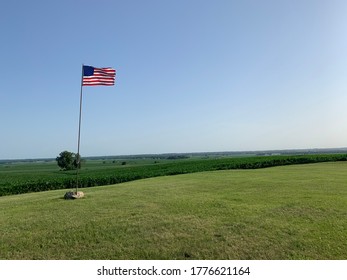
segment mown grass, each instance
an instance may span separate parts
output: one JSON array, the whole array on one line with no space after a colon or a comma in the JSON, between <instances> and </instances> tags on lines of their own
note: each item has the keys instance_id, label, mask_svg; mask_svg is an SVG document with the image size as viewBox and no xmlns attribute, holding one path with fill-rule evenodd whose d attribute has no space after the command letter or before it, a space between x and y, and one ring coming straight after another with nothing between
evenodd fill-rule
<instances>
[{"instance_id":1,"label":"mown grass","mask_svg":"<svg viewBox=\"0 0 347 280\"><path fill-rule=\"evenodd\" d=\"M72 201L62 199L64 190L0 197L0 259L347 259L347 162L337 162L277 167L264 169L217 171L153 178L104 187L84 189L86 198Z\"/></svg>"}]
</instances>

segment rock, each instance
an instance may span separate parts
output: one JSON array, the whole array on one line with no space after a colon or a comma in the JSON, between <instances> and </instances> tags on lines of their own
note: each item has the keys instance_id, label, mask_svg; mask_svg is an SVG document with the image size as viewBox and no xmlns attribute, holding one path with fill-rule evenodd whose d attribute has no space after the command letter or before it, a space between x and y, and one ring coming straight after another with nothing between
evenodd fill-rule
<instances>
[{"instance_id":1,"label":"rock","mask_svg":"<svg viewBox=\"0 0 347 280\"><path fill-rule=\"evenodd\" d=\"M78 193L70 191L68 192L66 192L64 196L65 199L75 199L82 198L84 197L84 193L80 191L76 192Z\"/></svg>"}]
</instances>

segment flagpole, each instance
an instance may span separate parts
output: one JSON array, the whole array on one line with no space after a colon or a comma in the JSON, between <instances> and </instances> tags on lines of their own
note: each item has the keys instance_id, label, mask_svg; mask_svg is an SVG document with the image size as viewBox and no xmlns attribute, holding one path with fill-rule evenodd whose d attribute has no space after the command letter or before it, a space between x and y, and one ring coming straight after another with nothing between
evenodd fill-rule
<instances>
[{"instance_id":1,"label":"flagpole","mask_svg":"<svg viewBox=\"0 0 347 280\"><path fill-rule=\"evenodd\" d=\"M84 72L83 67L84 65L82 63L81 85L80 92L80 102L79 119L78 136L78 140L77 159L77 163L76 182L76 195L77 195L79 183L79 173L81 157L80 156L80 139L81 125L82 107L82 98L83 80Z\"/></svg>"}]
</instances>

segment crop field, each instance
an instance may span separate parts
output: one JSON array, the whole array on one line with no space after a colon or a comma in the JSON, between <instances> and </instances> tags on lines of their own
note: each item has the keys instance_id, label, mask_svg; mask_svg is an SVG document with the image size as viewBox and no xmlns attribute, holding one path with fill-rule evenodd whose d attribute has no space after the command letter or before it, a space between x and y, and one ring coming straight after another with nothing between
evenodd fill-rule
<instances>
[{"instance_id":1,"label":"crop field","mask_svg":"<svg viewBox=\"0 0 347 280\"><path fill-rule=\"evenodd\" d=\"M0 259L262 259L311 259L315 260L328 259L347 259L347 161L309 164L290 165L259 169L235 170L220 170L145 179L113 185L82 189L86 194L85 198L77 200L63 200L65 189L0 197Z\"/></svg>"},{"instance_id":2,"label":"crop field","mask_svg":"<svg viewBox=\"0 0 347 280\"><path fill-rule=\"evenodd\" d=\"M347 161L347 154L324 154L322 155L280 156L227 157L213 158L206 158L166 159L146 158L128 159L88 160L81 166L79 183L81 187L91 187L116 184L141 179L162 176L182 174L207 171L237 169L253 169L284 165L336 161ZM5 163L0 164L0 196L67 188L74 189L76 185L76 171L60 171L55 161L51 161L45 162L37 162L29 163L25 162Z\"/></svg>"}]
</instances>

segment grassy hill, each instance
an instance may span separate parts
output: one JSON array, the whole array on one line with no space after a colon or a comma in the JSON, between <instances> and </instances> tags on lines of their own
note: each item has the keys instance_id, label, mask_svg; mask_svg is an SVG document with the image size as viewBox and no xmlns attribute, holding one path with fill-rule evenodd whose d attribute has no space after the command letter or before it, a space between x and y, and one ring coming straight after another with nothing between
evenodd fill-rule
<instances>
[{"instance_id":1,"label":"grassy hill","mask_svg":"<svg viewBox=\"0 0 347 280\"><path fill-rule=\"evenodd\" d=\"M64 190L60 190L0 197L0 259L347 259L347 162L324 163L276 167L263 169L215 171L145 179L111 186L84 189L86 196L83 200L63 200Z\"/></svg>"}]
</instances>

